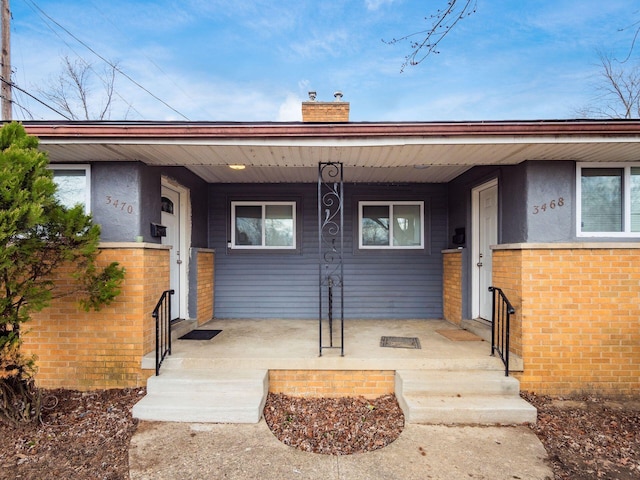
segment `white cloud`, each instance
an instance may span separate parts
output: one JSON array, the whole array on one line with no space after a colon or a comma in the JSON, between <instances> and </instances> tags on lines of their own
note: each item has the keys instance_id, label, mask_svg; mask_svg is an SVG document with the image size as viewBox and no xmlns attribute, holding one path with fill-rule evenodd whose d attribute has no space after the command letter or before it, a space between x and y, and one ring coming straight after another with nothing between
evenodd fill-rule
<instances>
[{"instance_id":1,"label":"white cloud","mask_svg":"<svg viewBox=\"0 0 640 480\"><path fill-rule=\"evenodd\" d=\"M302 101L297 95L292 94L288 94L284 102L280 105L277 118L277 121L302 121L301 105Z\"/></svg>"},{"instance_id":2,"label":"white cloud","mask_svg":"<svg viewBox=\"0 0 640 480\"><path fill-rule=\"evenodd\" d=\"M310 39L304 42L294 43L290 47L294 54L304 59L310 59L322 57L326 55L334 57L342 56L343 53L351 49L350 34L345 30L334 30L336 31L315 33Z\"/></svg>"},{"instance_id":3,"label":"white cloud","mask_svg":"<svg viewBox=\"0 0 640 480\"><path fill-rule=\"evenodd\" d=\"M233 82L217 77L204 78L193 75L180 75L175 72L170 72L181 88L177 89L174 84L165 77L153 79L153 72L147 72L148 78L140 71L141 84L153 85L152 91L168 104L193 121L268 121L276 119L279 109L279 98L274 98L266 87L247 83ZM131 86L131 97L136 99L134 107L143 114L143 119L159 120L184 119L160 102Z\"/></svg>"},{"instance_id":4,"label":"white cloud","mask_svg":"<svg viewBox=\"0 0 640 480\"><path fill-rule=\"evenodd\" d=\"M395 0L365 0L365 4L368 10L373 11L377 10L383 5L389 5L393 4Z\"/></svg>"},{"instance_id":5,"label":"white cloud","mask_svg":"<svg viewBox=\"0 0 640 480\"><path fill-rule=\"evenodd\" d=\"M636 30L616 31L636 18L628 1L612 0L598 8L597 0L587 0L579 7L571 0L540 1L533 5L511 2L484 2L473 17L459 25L447 41L442 55L433 56L419 66L398 72L409 45L388 46L379 40L412 31L411 25L425 18L425 3L394 0L335 1L317 4L306 0L286 0L275 5L272 0L199 0L142 2L142 6L123 0L115 0L94 7L95 1L74 5L74 15L68 16L69 0L47 3L45 11L104 57L117 63L127 74L191 120L236 121L288 121L300 119L300 102L306 100L308 90L317 90L319 100L331 101L334 90L342 90L351 107L353 120L426 120L433 119L562 117L569 105L580 105L592 90L584 76L585 69L592 75L597 61L593 47L600 45L627 53ZM61 55L80 55L100 68L103 62L58 28L53 28L21 2L15 2L12 35L14 81L31 93L59 73ZM180 119L179 115L121 76L115 85L122 98L116 98L111 119ZM49 119L58 117L23 94L16 95L37 118ZM127 114L128 102L136 109Z\"/></svg>"}]
</instances>

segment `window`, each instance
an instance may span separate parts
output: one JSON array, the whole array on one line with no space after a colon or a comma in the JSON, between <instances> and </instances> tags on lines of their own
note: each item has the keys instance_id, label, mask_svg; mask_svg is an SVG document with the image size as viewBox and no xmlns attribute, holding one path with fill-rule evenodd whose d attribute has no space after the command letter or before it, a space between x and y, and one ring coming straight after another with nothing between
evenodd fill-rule
<instances>
[{"instance_id":1,"label":"window","mask_svg":"<svg viewBox=\"0 0 640 480\"><path fill-rule=\"evenodd\" d=\"M70 208L78 204L83 205L86 213L90 212L90 165L60 165L56 164L49 167L53 170L53 179L57 186L56 197L61 204Z\"/></svg>"},{"instance_id":2,"label":"window","mask_svg":"<svg viewBox=\"0 0 640 480\"><path fill-rule=\"evenodd\" d=\"M389 202L361 201L359 205L359 249L424 249L424 202Z\"/></svg>"},{"instance_id":3,"label":"window","mask_svg":"<svg viewBox=\"0 0 640 480\"><path fill-rule=\"evenodd\" d=\"M174 214L174 204L172 200L167 197L163 196L161 198L161 211L170 214Z\"/></svg>"},{"instance_id":4,"label":"window","mask_svg":"<svg viewBox=\"0 0 640 480\"><path fill-rule=\"evenodd\" d=\"M578 166L578 183L577 187L578 197L578 235L585 236L638 236L640 231L640 166L622 165L583 164Z\"/></svg>"},{"instance_id":5,"label":"window","mask_svg":"<svg viewBox=\"0 0 640 480\"><path fill-rule=\"evenodd\" d=\"M254 249L258 248L271 249L296 249L296 207L295 202L232 202L232 223L231 228L232 248Z\"/></svg>"}]
</instances>

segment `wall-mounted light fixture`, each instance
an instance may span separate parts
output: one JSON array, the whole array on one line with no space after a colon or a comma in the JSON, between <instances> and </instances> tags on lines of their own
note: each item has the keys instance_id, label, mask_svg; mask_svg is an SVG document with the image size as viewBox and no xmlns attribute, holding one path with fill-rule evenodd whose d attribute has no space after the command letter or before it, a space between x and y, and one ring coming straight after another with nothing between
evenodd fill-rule
<instances>
[{"instance_id":1,"label":"wall-mounted light fixture","mask_svg":"<svg viewBox=\"0 0 640 480\"><path fill-rule=\"evenodd\" d=\"M234 170L243 170L247 167L245 165L241 164L231 164L233 165L229 165L229 169L230 168Z\"/></svg>"}]
</instances>

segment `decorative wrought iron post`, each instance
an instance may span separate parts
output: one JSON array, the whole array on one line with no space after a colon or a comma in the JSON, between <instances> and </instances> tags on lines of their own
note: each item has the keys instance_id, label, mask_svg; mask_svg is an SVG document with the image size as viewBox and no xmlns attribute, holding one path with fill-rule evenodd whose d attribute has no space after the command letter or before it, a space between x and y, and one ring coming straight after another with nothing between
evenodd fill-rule
<instances>
[{"instance_id":1,"label":"decorative wrought iron post","mask_svg":"<svg viewBox=\"0 0 640 480\"><path fill-rule=\"evenodd\" d=\"M324 349L340 349L340 355L344 357L344 285L343 252L344 238L343 164L338 162L320 162L318 177L318 237L319 251L319 353L321 357ZM339 344L334 339L335 329L334 320L339 321ZM328 340L323 340L323 329L328 329Z\"/></svg>"}]
</instances>

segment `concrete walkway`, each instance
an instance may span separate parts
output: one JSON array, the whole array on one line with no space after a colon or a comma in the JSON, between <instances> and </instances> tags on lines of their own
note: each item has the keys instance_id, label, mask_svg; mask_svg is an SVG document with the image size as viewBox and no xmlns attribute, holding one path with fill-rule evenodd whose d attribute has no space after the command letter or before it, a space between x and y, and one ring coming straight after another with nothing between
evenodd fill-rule
<instances>
[{"instance_id":1,"label":"concrete walkway","mask_svg":"<svg viewBox=\"0 0 640 480\"><path fill-rule=\"evenodd\" d=\"M330 456L302 452L283 444L274 437L262 419L258 424L204 424L141 422L132 440L129 455L131 480L187 480L216 479L341 480L414 479L457 480L461 479L522 480L552 480L554 474L548 465L546 452L537 437L526 427L455 427L408 424L398 440L383 449L368 453L344 456Z\"/></svg>"}]
</instances>

